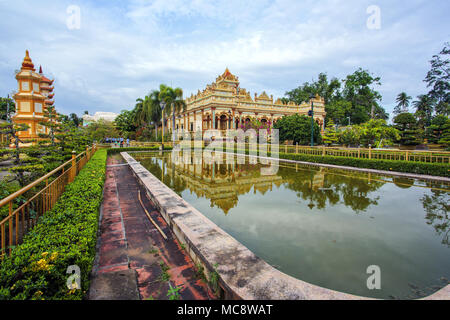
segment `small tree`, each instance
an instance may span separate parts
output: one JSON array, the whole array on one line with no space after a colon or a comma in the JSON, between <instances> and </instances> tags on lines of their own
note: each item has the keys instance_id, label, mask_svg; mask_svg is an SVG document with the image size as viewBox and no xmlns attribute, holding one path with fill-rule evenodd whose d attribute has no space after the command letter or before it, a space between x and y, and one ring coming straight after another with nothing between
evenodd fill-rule
<instances>
[{"instance_id":1,"label":"small tree","mask_svg":"<svg viewBox=\"0 0 450 320\"><path fill-rule=\"evenodd\" d=\"M446 124L443 127L443 131L440 140L437 142L439 143L445 145L447 149L450 149L450 120L447 120Z\"/></svg>"},{"instance_id":2,"label":"small tree","mask_svg":"<svg viewBox=\"0 0 450 320\"><path fill-rule=\"evenodd\" d=\"M279 138L281 143L287 140L291 140L295 143L299 143L301 145L307 145L310 143L311 131L311 118L304 115L295 114L290 116L285 116L276 122L273 127L275 129L279 129ZM314 120L313 138L315 144L319 144L322 142L321 135L321 131L319 126Z\"/></svg>"},{"instance_id":3,"label":"small tree","mask_svg":"<svg viewBox=\"0 0 450 320\"><path fill-rule=\"evenodd\" d=\"M336 129L334 122L330 118L330 120L327 125L323 136L322 137L324 143L328 145L330 145L334 143L337 143L339 139L337 130Z\"/></svg>"},{"instance_id":4,"label":"small tree","mask_svg":"<svg viewBox=\"0 0 450 320\"><path fill-rule=\"evenodd\" d=\"M61 120L58 114L57 114L54 106L47 106L44 111L44 114L45 120L41 121L39 124L49 129L49 133L47 134L40 133L39 136L42 138L46 138L50 139L52 147L53 146L55 146L55 135L58 131L59 133L60 125L59 121Z\"/></svg>"},{"instance_id":5,"label":"small tree","mask_svg":"<svg viewBox=\"0 0 450 320\"><path fill-rule=\"evenodd\" d=\"M405 145L417 145L421 143L423 139L422 135L422 131L419 129L417 121L413 114L409 113L402 113L398 115L393 119L395 129L399 130L400 136L400 141L399 139L400 144Z\"/></svg>"}]
</instances>

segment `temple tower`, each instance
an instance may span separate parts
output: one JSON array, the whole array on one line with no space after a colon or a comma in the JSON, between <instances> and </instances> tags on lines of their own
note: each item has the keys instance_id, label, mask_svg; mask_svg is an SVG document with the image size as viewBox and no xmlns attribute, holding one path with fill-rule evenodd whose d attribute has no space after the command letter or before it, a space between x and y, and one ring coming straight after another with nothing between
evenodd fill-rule
<instances>
[{"instance_id":1,"label":"temple tower","mask_svg":"<svg viewBox=\"0 0 450 320\"><path fill-rule=\"evenodd\" d=\"M31 140L31 139L35 140L39 138L38 133L45 133L45 127L39 124L44 118L44 111L46 99L41 90L42 76L36 72L32 61L27 50L26 55L23 61L21 69L16 75L16 77L18 84L18 92L13 97L16 104L16 114L12 117L13 123L24 123L29 126L29 130L19 132L18 134L21 139Z\"/></svg>"}]
</instances>

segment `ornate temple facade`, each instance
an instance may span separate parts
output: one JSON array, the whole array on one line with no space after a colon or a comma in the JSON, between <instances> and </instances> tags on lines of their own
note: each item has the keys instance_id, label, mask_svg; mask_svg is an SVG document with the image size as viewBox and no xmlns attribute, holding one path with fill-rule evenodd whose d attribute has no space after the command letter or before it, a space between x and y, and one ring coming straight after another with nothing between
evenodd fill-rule
<instances>
[{"instance_id":1,"label":"ornate temple facade","mask_svg":"<svg viewBox=\"0 0 450 320\"><path fill-rule=\"evenodd\" d=\"M53 81L45 77L41 67L39 73L36 72L32 61L27 50L20 70L16 75L16 79L18 83L18 91L13 97L15 101L16 108L16 112L12 119L14 123L26 123L30 128L26 131L20 131L18 134L21 139L34 140L39 139L39 133L48 134L48 129L39 123L45 119L44 112L48 106L53 105Z\"/></svg>"},{"instance_id":2,"label":"ornate temple facade","mask_svg":"<svg viewBox=\"0 0 450 320\"><path fill-rule=\"evenodd\" d=\"M269 96L264 92L259 95L255 93L253 97L246 89L240 87L239 79L234 75L227 68L223 74L216 78L216 81L209 85L202 91L199 90L197 94L191 96L185 100L186 104L186 109L177 116L175 124L176 129L185 129L192 131L215 129L223 130L230 129L238 129L247 121L256 119L270 126L272 124L282 117L295 114L308 115L308 111L311 110L311 102L298 105L293 102L285 103L279 98L274 101L273 95ZM314 118L323 131L326 115L324 102L323 98L317 96L313 99L314 105ZM171 131L172 122L171 119L167 119L168 127Z\"/></svg>"}]
</instances>

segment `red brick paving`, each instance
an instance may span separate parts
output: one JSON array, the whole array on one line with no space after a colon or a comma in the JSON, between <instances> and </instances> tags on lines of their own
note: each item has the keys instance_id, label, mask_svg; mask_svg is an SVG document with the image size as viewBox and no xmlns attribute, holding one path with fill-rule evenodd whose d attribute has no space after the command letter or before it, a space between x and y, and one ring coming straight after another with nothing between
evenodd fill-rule
<instances>
[{"instance_id":1,"label":"red brick paving","mask_svg":"<svg viewBox=\"0 0 450 320\"><path fill-rule=\"evenodd\" d=\"M105 292L114 292L115 288L120 288L116 275L117 273L134 271L136 287L133 291L137 291L140 299L152 298L156 300L168 299L167 294L169 287L169 282L161 280L162 270L160 265L162 261L168 268L167 272L170 276L170 283L172 287L179 286L183 288L179 291L181 299L188 300L216 299L203 280L198 279L193 262L180 246L165 222L136 180L128 166L107 167L104 193L102 218L100 228L99 246L91 284L91 299L96 299L96 292L103 292L101 299L114 299L114 293L110 298ZM167 241L163 238L147 217L138 200L138 192L141 192L142 201L152 217L167 236ZM114 276L115 283L105 290L102 286L108 286L108 280L95 281L95 277L108 277L108 275ZM108 157L107 165L119 164L117 158Z\"/></svg>"}]
</instances>

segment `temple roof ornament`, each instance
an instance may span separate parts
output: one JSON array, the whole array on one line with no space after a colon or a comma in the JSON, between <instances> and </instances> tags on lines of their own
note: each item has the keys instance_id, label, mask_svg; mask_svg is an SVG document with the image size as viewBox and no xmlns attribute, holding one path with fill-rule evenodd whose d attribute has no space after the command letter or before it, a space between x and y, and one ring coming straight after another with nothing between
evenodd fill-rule
<instances>
[{"instance_id":1,"label":"temple roof ornament","mask_svg":"<svg viewBox=\"0 0 450 320\"><path fill-rule=\"evenodd\" d=\"M22 63L22 70L30 70L35 71L33 62L29 56L29 52L30 51L26 50L26 55Z\"/></svg>"}]
</instances>

